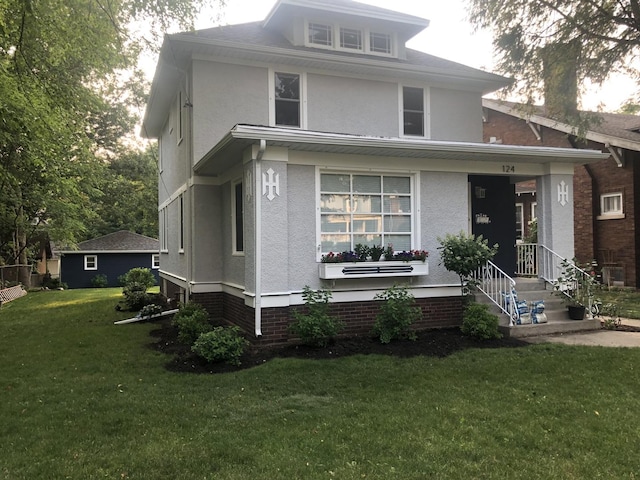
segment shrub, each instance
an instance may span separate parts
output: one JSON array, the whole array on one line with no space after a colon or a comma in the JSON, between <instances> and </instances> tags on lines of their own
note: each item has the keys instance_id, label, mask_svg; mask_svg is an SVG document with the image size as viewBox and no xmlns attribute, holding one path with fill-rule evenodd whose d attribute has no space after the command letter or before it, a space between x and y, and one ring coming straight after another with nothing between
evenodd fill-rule
<instances>
[{"instance_id":1,"label":"shrub","mask_svg":"<svg viewBox=\"0 0 640 480\"><path fill-rule=\"evenodd\" d=\"M140 318L149 318L154 315L156 315L163 312L163 307L159 305L151 303L145 306L139 311L137 316Z\"/></svg>"},{"instance_id":2,"label":"shrub","mask_svg":"<svg viewBox=\"0 0 640 480\"><path fill-rule=\"evenodd\" d=\"M303 297L307 311L307 313L302 313L298 311L293 311L294 320L289 327L290 331L301 338L306 345L325 347L344 327L344 323L338 319L329 314L329 302L332 296L330 291L321 289L316 291L312 290L309 286L305 286L303 292Z\"/></svg>"},{"instance_id":3,"label":"shrub","mask_svg":"<svg viewBox=\"0 0 640 480\"><path fill-rule=\"evenodd\" d=\"M123 289L124 301L126 305L128 310L133 311L138 311L148 304L152 303L150 298L143 286L134 283L124 287Z\"/></svg>"},{"instance_id":4,"label":"shrub","mask_svg":"<svg viewBox=\"0 0 640 480\"><path fill-rule=\"evenodd\" d=\"M235 327L216 327L209 331L201 334L190 349L199 356L210 362L225 362L234 365L240 365L240 359L249 343L241 334L241 329Z\"/></svg>"},{"instance_id":5,"label":"shrub","mask_svg":"<svg viewBox=\"0 0 640 480\"><path fill-rule=\"evenodd\" d=\"M104 288L108 287L108 279L106 275L102 274L98 274L91 279L91 286L95 288Z\"/></svg>"},{"instance_id":6,"label":"shrub","mask_svg":"<svg viewBox=\"0 0 640 480\"><path fill-rule=\"evenodd\" d=\"M59 289L68 289L67 283L61 282L59 278L52 278L51 274L47 273L44 277L41 285L45 288L54 290Z\"/></svg>"},{"instance_id":7,"label":"shrub","mask_svg":"<svg viewBox=\"0 0 640 480\"><path fill-rule=\"evenodd\" d=\"M119 277L120 283L125 287L130 285L137 284L144 288L145 293L147 289L155 285L156 281L155 277L149 268L136 267L130 270L125 274Z\"/></svg>"},{"instance_id":8,"label":"shrub","mask_svg":"<svg viewBox=\"0 0 640 480\"><path fill-rule=\"evenodd\" d=\"M498 331L499 321L498 316L490 312L488 305L473 303L466 306L463 316L463 323L461 329L464 334L480 339L485 340L501 338L502 334Z\"/></svg>"},{"instance_id":9,"label":"shrub","mask_svg":"<svg viewBox=\"0 0 640 480\"><path fill-rule=\"evenodd\" d=\"M442 245L438 248L441 252L442 263L448 271L455 272L459 277L462 286L470 284L472 280L473 273L481 266L494 257L498 250L498 243L490 248L487 240L481 236L469 235L461 232L457 235L447 234L444 239L438 238L438 240ZM467 290L463 288L463 295L467 293Z\"/></svg>"},{"instance_id":10,"label":"shrub","mask_svg":"<svg viewBox=\"0 0 640 480\"><path fill-rule=\"evenodd\" d=\"M213 328L209 321L209 314L201 305L194 302L181 305L179 310L174 316L172 322L178 329L178 340L187 345L193 345L201 334L211 331Z\"/></svg>"},{"instance_id":11,"label":"shrub","mask_svg":"<svg viewBox=\"0 0 640 480\"><path fill-rule=\"evenodd\" d=\"M379 337L381 343L385 344L395 339L404 338L412 340L416 340L416 334L410 328L413 323L421 318L422 314L420 307L415 304L415 299L411 293L403 286L394 285L383 292L376 295L374 299L383 301L373 327L373 334Z\"/></svg>"}]
</instances>

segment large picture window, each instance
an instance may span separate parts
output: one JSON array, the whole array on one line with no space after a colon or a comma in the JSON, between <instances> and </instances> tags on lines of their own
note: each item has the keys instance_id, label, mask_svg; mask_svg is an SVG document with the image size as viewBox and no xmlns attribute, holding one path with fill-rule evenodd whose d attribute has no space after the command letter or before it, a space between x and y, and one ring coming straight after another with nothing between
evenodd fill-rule
<instances>
[{"instance_id":1,"label":"large picture window","mask_svg":"<svg viewBox=\"0 0 640 480\"><path fill-rule=\"evenodd\" d=\"M385 247L391 243L395 251L412 250L413 216L412 176L335 173L320 173L320 232L322 253L347 251L352 250L358 243L370 246L379 245Z\"/></svg>"},{"instance_id":2,"label":"large picture window","mask_svg":"<svg viewBox=\"0 0 640 480\"><path fill-rule=\"evenodd\" d=\"M281 126L288 126L301 127L301 82L300 75L296 74L275 72L275 90L274 94L275 102L275 124Z\"/></svg>"}]
</instances>

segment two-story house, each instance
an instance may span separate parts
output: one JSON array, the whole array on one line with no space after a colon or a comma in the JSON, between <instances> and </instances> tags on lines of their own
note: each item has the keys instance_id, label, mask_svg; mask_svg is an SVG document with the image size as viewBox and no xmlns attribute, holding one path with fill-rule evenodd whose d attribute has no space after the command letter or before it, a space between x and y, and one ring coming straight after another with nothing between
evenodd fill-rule
<instances>
[{"instance_id":1,"label":"two-story house","mask_svg":"<svg viewBox=\"0 0 640 480\"><path fill-rule=\"evenodd\" d=\"M159 140L160 277L162 293L204 303L213 315L240 326L262 343L287 341L291 309L302 304L303 286L333 290L333 312L347 321L346 333L369 332L378 308L374 295L398 282L408 283L424 314L419 327L456 325L462 320L459 278L439 265L439 238L462 231L480 234L501 245L497 263L509 271L515 263L514 182L521 179L537 180L541 241L567 258L573 256L572 166L603 158L601 153L583 150L482 144L482 95L507 85L505 78L406 48L406 41L428 26L428 20L347 0L279 0L264 21L168 35L163 43L144 120L143 135ZM324 254L353 250L357 244L392 246L397 251L416 249L430 252L426 263L394 261L344 265L335 269L321 262Z\"/></svg>"}]
</instances>

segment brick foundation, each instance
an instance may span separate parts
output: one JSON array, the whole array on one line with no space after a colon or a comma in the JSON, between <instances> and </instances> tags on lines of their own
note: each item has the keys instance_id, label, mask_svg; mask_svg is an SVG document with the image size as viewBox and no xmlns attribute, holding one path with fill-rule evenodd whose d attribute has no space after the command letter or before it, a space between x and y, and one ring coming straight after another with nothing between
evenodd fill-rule
<instances>
[{"instance_id":1,"label":"brick foundation","mask_svg":"<svg viewBox=\"0 0 640 480\"><path fill-rule=\"evenodd\" d=\"M254 309L245 305L243 299L224 293L209 293L207 294L193 294L192 299L204 305L213 318L238 326L247 333L249 338L257 344L266 346L276 344L281 344L295 341L295 337L289 332L289 325L293 318L293 309L305 309L301 306L262 308L261 318L262 336L259 340L254 337ZM415 299L423 313L422 319L413 326L417 330L433 328L457 326L461 325L462 313L462 305L460 297L446 297L444 298L433 298ZM349 336L369 334L372 328L381 302L373 301L362 302L333 303L330 310L331 314L341 319L346 325L341 335Z\"/></svg>"}]
</instances>

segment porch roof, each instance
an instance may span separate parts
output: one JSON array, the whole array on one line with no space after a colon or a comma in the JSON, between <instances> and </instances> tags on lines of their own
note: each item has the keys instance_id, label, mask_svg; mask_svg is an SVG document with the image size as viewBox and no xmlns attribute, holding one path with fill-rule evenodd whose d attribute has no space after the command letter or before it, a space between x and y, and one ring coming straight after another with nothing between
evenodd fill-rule
<instances>
[{"instance_id":1,"label":"porch roof","mask_svg":"<svg viewBox=\"0 0 640 480\"><path fill-rule=\"evenodd\" d=\"M483 162L501 162L507 164L533 163L538 164L556 163L571 164L585 164L608 158L608 154L596 150L522 146L511 145L388 137L382 137L313 131L288 128L239 124L230 130L220 142L195 163L194 170L199 175L217 175L236 163L246 148L264 142L265 146L285 147L291 150L358 155L409 158L424 160L449 160Z\"/></svg>"}]
</instances>

